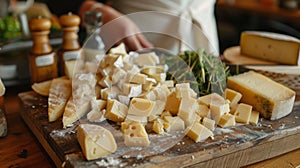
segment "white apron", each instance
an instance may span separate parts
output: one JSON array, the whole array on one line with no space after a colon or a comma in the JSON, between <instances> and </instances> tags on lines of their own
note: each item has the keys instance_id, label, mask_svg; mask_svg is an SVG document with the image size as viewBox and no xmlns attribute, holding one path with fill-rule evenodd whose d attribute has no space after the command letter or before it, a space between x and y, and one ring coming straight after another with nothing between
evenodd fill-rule
<instances>
[{"instance_id":1,"label":"white apron","mask_svg":"<svg viewBox=\"0 0 300 168\"><path fill-rule=\"evenodd\" d=\"M113 7L133 20L149 40L151 42L157 47L163 48L176 53L188 50L195 50L199 48L204 49L208 52L217 55L219 54L219 47L217 31L214 13L215 0L113 0Z\"/></svg>"}]
</instances>

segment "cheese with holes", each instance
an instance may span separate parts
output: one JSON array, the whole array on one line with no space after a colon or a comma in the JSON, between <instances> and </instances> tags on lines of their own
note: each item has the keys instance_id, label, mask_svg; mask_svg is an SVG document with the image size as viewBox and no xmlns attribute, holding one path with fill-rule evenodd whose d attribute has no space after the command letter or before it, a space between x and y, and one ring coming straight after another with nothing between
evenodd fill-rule
<instances>
[{"instance_id":1,"label":"cheese with holes","mask_svg":"<svg viewBox=\"0 0 300 168\"><path fill-rule=\"evenodd\" d=\"M227 87L236 91L243 95L240 102L248 104L252 106L254 110L259 111L264 118L273 120L281 118L291 113L292 111L296 93L292 90L280 84L261 74L257 73L253 71L250 71L245 73L234 76L228 77L227 83Z\"/></svg>"},{"instance_id":2,"label":"cheese with holes","mask_svg":"<svg viewBox=\"0 0 300 168\"><path fill-rule=\"evenodd\" d=\"M241 32L240 44L241 50L241 54L244 55L253 57L282 64L296 65L300 65L300 40L296 38L289 36L281 34L266 32L249 31Z\"/></svg>"},{"instance_id":3,"label":"cheese with holes","mask_svg":"<svg viewBox=\"0 0 300 168\"><path fill-rule=\"evenodd\" d=\"M117 145L115 140L111 132L104 128L98 125L88 124L81 124L78 126L77 133L77 138L80 145L83 153L86 159L89 160L93 160L107 155L115 152L117 148Z\"/></svg>"},{"instance_id":4,"label":"cheese with holes","mask_svg":"<svg viewBox=\"0 0 300 168\"><path fill-rule=\"evenodd\" d=\"M194 123L194 124L189 127L186 131L187 132L187 136L194 140L196 143L207 139L209 137L213 137L213 132L201 124L197 122Z\"/></svg>"},{"instance_id":5,"label":"cheese with holes","mask_svg":"<svg viewBox=\"0 0 300 168\"><path fill-rule=\"evenodd\" d=\"M133 122L128 124L126 128L124 128L124 142L126 146L148 146L150 143L147 132L146 132L145 128L141 123L137 122Z\"/></svg>"}]
</instances>

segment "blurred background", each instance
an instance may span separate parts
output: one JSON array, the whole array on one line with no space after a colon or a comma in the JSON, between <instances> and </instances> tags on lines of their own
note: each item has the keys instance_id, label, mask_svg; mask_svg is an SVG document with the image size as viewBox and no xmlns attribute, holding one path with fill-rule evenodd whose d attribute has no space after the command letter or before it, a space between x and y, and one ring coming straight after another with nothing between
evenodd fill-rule
<instances>
[{"instance_id":1,"label":"blurred background","mask_svg":"<svg viewBox=\"0 0 300 168\"><path fill-rule=\"evenodd\" d=\"M77 8L72 6L72 3L68 4L69 8L74 11L64 11L58 12L61 6L59 0L51 6L47 5L47 0L0 0L0 75L5 85L9 86L16 85L21 85L30 83L28 63L28 58L32 45L30 33L28 26L28 22L32 17L42 16L50 19L52 23L50 35L49 34L50 42L54 49L58 49L61 44L62 31L58 19L60 15L70 12L76 12ZM239 45L239 41L241 32L247 30L270 31L290 35L300 39L300 0L217 0L215 6L215 15L217 23L220 51L221 55L226 48ZM81 45L86 37L86 32L82 27L79 32L79 41Z\"/></svg>"}]
</instances>

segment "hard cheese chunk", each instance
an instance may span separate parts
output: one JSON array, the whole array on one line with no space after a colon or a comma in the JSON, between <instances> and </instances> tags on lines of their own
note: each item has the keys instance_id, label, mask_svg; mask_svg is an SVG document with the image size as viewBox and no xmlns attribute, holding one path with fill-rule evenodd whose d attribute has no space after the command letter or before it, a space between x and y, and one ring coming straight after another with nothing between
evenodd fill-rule
<instances>
[{"instance_id":1,"label":"hard cheese chunk","mask_svg":"<svg viewBox=\"0 0 300 168\"><path fill-rule=\"evenodd\" d=\"M53 79L53 80L50 87L48 102L48 118L49 122L52 122L56 120L63 115L64 109L66 104L68 100L71 95L72 90L71 81L67 79L59 78L55 79Z\"/></svg>"},{"instance_id":2,"label":"hard cheese chunk","mask_svg":"<svg viewBox=\"0 0 300 168\"><path fill-rule=\"evenodd\" d=\"M124 121L128 111L128 107L125 105L114 99L111 99L107 101L106 112L104 116L106 118L115 122L120 122Z\"/></svg>"},{"instance_id":3,"label":"hard cheese chunk","mask_svg":"<svg viewBox=\"0 0 300 168\"><path fill-rule=\"evenodd\" d=\"M86 159L89 160L93 160L115 152L117 148L117 145L115 140L111 132L104 128L98 125L88 124L80 124L78 127L77 134L77 138L80 145L83 153Z\"/></svg>"},{"instance_id":4,"label":"hard cheese chunk","mask_svg":"<svg viewBox=\"0 0 300 168\"><path fill-rule=\"evenodd\" d=\"M241 50L241 54L266 60L276 62L283 64L298 65L300 64L300 40L286 35L265 32L245 31L247 32L242 32L241 37L240 44Z\"/></svg>"},{"instance_id":5,"label":"hard cheese chunk","mask_svg":"<svg viewBox=\"0 0 300 168\"><path fill-rule=\"evenodd\" d=\"M154 106L155 106L155 102L153 101L141 98L133 98L130 103L129 110L128 109L128 114L138 116L149 116L153 110Z\"/></svg>"},{"instance_id":6,"label":"hard cheese chunk","mask_svg":"<svg viewBox=\"0 0 300 168\"><path fill-rule=\"evenodd\" d=\"M238 75L229 77L227 81L227 87L241 93L243 96L240 102L242 102L253 106L253 109L260 112L263 117L269 119L273 120L281 118L287 115L292 112L293 104L294 104L295 96L296 95L294 91L274 81L265 76L255 72L251 71Z\"/></svg>"},{"instance_id":7,"label":"hard cheese chunk","mask_svg":"<svg viewBox=\"0 0 300 168\"><path fill-rule=\"evenodd\" d=\"M126 146L148 146L150 143L147 132L146 131L144 127L141 123L137 122L132 122L128 124L127 127L125 127L123 131L124 133L124 142Z\"/></svg>"},{"instance_id":8,"label":"hard cheese chunk","mask_svg":"<svg viewBox=\"0 0 300 168\"><path fill-rule=\"evenodd\" d=\"M195 122L192 126L187 129L187 136L194 140L195 142L199 142L204 140L208 138L208 137L212 137L213 136L213 132L201 124L197 122Z\"/></svg>"}]
</instances>

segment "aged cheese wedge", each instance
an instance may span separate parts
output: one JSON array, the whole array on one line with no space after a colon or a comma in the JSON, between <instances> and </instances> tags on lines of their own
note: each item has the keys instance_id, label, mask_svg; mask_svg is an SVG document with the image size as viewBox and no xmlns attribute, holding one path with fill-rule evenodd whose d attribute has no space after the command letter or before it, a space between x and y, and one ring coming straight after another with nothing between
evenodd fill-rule
<instances>
[{"instance_id":1,"label":"aged cheese wedge","mask_svg":"<svg viewBox=\"0 0 300 168\"><path fill-rule=\"evenodd\" d=\"M240 46L241 48L241 54L265 60L281 63L281 64L298 65L300 64L300 40L286 35L267 32L246 31L241 34Z\"/></svg>"},{"instance_id":2,"label":"aged cheese wedge","mask_svg":"<svg viewBox=\"0 0 300 168\"><path fill-rule=\"evenodd\" d=\"M65 107L63 114L62 123L63 121L63 126L64 128L70 126L72 126L74 122L81 118L83 115L87 114L90 109L90 102L88 101L82 101L81 100L82 104L77 104L77 107L76 104L74 102L73 97L71 96L68 101Z\"/></svg>"},{"instance_id":3,"label":"aged cheese wedge","mask_svg":"<svg viewBox=\"0 0 300 168\"><path fill-rule=\"evenodd\" d=\"M111 132L104 128L98 125L88 124L81 124L78 126L77 133L77 138L80 145L83 153L86 159L89 160L94 160L115 152L117 148L117 145L115 140Z\"/></svg>"},{"instance_id":4,"label":"aged cheese wedge","mask_svg":"<svg viewBox=\"0 0 300 168\"><path fill-rule=\"evenodd\" d=\"M187 136L194 140L196 143L204 140L208 138L209 137L213 137L213 132L201 124L197 122L194 123L194 124L189 127L186 131L187 132Z\"/></svg>"},{"instance_id":5,"label":"aged cheese wedge","mask_svg":"<svg viewBox=\"0 0 300 168\"><path fill-rule=\"evenodd\" d=\"M71 82L69 79L59 78L55 78L57 79L53 79L51 85L49 93L48 104L48 118L49 122L52 122L56 120L63 115L64 109L67 102L71 95L72 89Z\"/></svg>"},{"instance_id":6,"label":"aged cheese wedge","mask_svg":"<svg viewBox=\"0 0 300 168\"><path fill-rule=\"evenodd\" d=\"M31 87L35 92L43 96L49 96L49 92L52 80L49 80L41 82L37 83L34 83Z\"/></svg>"},{"instance_id":7,"label":"aged cheese wedge","mask_svg":"<svg viewBox=\"0 0 300 168\"><path fill-rule=\"evenodd\" d=\"M3 83L0 77L0 96L3 96L5 92L5 88Z\"/></svg>"},{"instance_id":8,"label":"aged cheese wedge","mask_svg":"<svg viewBox=\"0 0 300 168\"><path fill-rule=\"evenodd\" d=\"M228 77L227 83L227 87L240 93L243 95L240 102L242 102L253 106L253 109L260 112L263 117L269 119L273 120L281 118L291 113L296 95L294 91L280 84L261 74L257 73L253 71L250 71L239 75Z\"/></svg>"}]
</instances>

